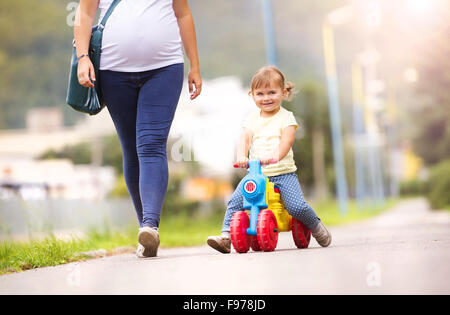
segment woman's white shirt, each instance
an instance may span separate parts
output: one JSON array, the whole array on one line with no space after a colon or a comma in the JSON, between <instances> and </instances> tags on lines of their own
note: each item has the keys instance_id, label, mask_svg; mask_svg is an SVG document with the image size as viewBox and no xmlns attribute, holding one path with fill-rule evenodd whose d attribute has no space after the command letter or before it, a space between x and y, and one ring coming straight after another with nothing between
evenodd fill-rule
<instances>
[{"instance_id":1,"label":"woman's white shirt","mask_svg":"<svg viewBox=\"0 0 450 315\"><path fill-rule=\"evenodd\" d=\"M146 71L184 62L180 33L177 21L172 6L172 0L122 0L117 6L109 18L104 29L100 65L100 69L125 72L137 72ZM99 5L100 13L99 24L113 0L100 0Z\"/></svg>"}]
</instances>

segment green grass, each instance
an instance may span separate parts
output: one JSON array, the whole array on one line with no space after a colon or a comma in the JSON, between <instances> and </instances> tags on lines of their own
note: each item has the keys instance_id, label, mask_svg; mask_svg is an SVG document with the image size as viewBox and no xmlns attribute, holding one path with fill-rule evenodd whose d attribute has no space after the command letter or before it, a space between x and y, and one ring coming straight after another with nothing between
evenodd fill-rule
<instances>
[{"instance_id":1,"label":"green grass","mask_svg":"<svg viewBox=\"0 0 450 315\"><path fill-rule=\"evenodd\" d=\"M340 215L339 209L337 204L334 200L318 202L312 205L315 210L317 214L321 219L327 226L346 224L363 220L368 219L385 211L393 207L399 200L389 199L383 204L381 205L372 204L374 205L368 204L359 209L356 201L352 200L349 201L348 209L348 213L345 215Z\"/></svg>"},{"instance_id":2,"label":"green grass","mask_svg":"<svg viewBox=\"0 0 450 315\"><path fill-rule=\"evenodd\" d=\"M76 241L62 241L58 240L53 237L49 237L43 240L24 242L16 242L4 241L0 242L0 274L24 270L46 266L54 266L82 258L75 255L76 252L81 252L84 248Z\"/></svg>"},{"instance_id":3,"label":"green grass","mask_svg":"<svg viewBox=\"0 0 450 315\"><path fill-rule=\"evenodd\" d=\"M128 246L136 242L136 234L131 237L131 232L90 231L85 238L75 238L69 241L57 239L52 234L43 239L17 242L18 241L0 241L0 274L19 271L47 266L53 266L75 261L83 260L89 257L80 253L98 249L112 250L117 247Z\"/></svg>"},{"instance_id":4,"label":"green grass","mask_svg":"<svg viewBox=\"0 0 450 315\"><path fill-rule=\"evenodd\" d=\"M30 269L48 266L54 266L70 262L84 260L91 257L84 255L80 253L101 249L104 249L111 253L118 247L129 247L133 251L137 244L137 239L138 227L129 227L119 231L113 231L109 228L105 228L101 230L92 230L88 232L84 238L74 238L70 241L58 239L51 234L44 238L27 241L0 241L0 274L23 271ZM160 227L161 247L167 247L190 246L205 244L205 240L208 235L216 234L220 229L222 221L222 215L216 214L208 217L198 218L193 216L182 215L177 217L163 217Z\"/></svg>"},{"instance_id":5,"label":"green grass","mask_svg":"<svg viewBox=\"0 0 450 315\"><path fill-rule=\"evenodd\" d=\"M90 230L84 238L74 238L70 241L58 239L51 235L43 239L20 242L16 241L0 241L0 274L20 271L47 266L53 266L75 261L85 260L90 257L79 253L100 249L104 249L112 253L115 248L122 247L131 247L131 251L137 244L137 227L129 227L117 232L107 227L101 230ZM162 217L160 227L161 247L195 246L204 244L207 236L220 234L223 218L223 213L216 213L206 217L202 217L183 214L175 217ZM313 204L314 208L319 216L327 226L343 224L363 220L379 214L394 205L396 201L390 200L382 207L371 207L361 211L357 210L356 202L350 201L348 214L342 217L339 213L338 207L335 201L326 201Z\"/></svg>"},{"instance_id":6,"label":"green grass","mask_svg":"<svg viewBox=\"0 0 450 315\"><path fill-rule=\"evenodd\" d=\"M177 247L202 245L206 244L206 238L210 235L215 235L220 234L223 220L223 213L216 213L206 217L200 217L184 215L173 217L162 218L161 221L159 230L161 242L161 247Z\"/></svg>"}]
</instances>

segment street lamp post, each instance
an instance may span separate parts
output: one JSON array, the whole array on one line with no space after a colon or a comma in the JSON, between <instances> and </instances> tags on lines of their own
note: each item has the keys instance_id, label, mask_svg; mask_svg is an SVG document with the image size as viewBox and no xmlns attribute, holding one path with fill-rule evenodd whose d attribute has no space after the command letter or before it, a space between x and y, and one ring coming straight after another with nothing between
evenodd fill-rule
<instances>
[{"instance_id":1,"label":"street lamp post","mask_svg":"<svg viewBox=\"0 0 450 315\"><path fill-rule=\"evenodd\" d=\"M364 157L364 138L365 132L363 108L364 99L363 94L363 86L362 69L359 62L354 61L352 65L352 76L353 98L353 122L354 144L355 174L355 191L358 209L360 210L364 208L364 202L366 198L366 193Z\"/></svg>"},{"instance_id":2,"label":"street lamp post","mask_svg":"<svg viewBox=\"0 0 450 315\"><path fill-rule=\"evenodd\" d=\"M267 60L268 64L275 66L277 65L277 57L275 39L274 29L273 22L273 13L271 0L262 0L265 35L266 52Z\"/></svg>"},{"instance_id":3,"label":"street lamp post","mask_svg":"<svg viewBox=\"0 0 450 315\"><path fill-rule=\"evenodd\" d=\"M336 177L336 188L339 205L339 210L341 215L346 215L348 212L348 201L347 182L345 169L344 156L342 141L341 123L340 112L337 73L334 46L334 40L333 29L330 23L325 22L323 26L323 38L324 52L326 71L329 105L329 112L331 128L333 154Z\"/></svg>"}]
</instances>

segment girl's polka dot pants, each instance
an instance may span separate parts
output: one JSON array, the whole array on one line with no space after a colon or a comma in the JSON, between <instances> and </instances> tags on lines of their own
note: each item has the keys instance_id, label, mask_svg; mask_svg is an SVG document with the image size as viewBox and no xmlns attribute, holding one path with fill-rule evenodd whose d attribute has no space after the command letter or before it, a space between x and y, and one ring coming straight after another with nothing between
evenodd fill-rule
<instances>
[{"instance_id":1,"label":"girl's polka dot pants","mask_svg":"<svg viewBox=\"0 0 450 315\"><path fill-rule=\"evenodd\" d=\"M269 181L279 186L281 198L285 208L291 216L299 220L310 229L314 229L320 221L316 214L310 205L306 203L299 183L297 173L289 173L276 176L269 177ZM230 232L230 227L231 219L234 213L234 212L242 210L243 205L242 185L243 181L242 179L234 192L228 203L222 228L222 232Z\"/></svg>"}]
</instances>

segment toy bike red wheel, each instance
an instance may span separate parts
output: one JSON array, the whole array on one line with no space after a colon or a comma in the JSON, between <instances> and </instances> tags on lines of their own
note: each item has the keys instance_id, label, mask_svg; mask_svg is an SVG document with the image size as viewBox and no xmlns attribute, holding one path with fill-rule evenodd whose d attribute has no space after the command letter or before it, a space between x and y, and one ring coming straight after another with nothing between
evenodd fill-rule
<instances>
[{"instance_id":1,"label":"toy bike red wheel","mask_svg":"<svg viewBox=\"0 0 450 315\"><path fill-rule=\"evenodd\" d=\"M249 216L244 211L238 211L233 214L231 221L230 230L231 241L233 246L238 253L247 253L250 247L251 241L250 235L247 235L247 231L246 231L250 224Z\"/></svg>"},{"instance_id":2,"label":"toy bike red wheel","mask_svg":"<svg viewBox=\"0 0 450 315\"><path fill-rule=\"evenodd\" d=\"M275 217L271 210L262 210L258 217L257 224L257 237L259 245L262 250L266 252L275 250L278 240L278 231L277 222Z\"/></svg>"},{"instance_id":3,"label":"toy bike red wheel","mask_svg":"<svg viewBox=\"0 0 450 315\"><path fill-rule=\"evenodd\" d=\"M292 220L292 233L295 244L298 248L306 248L309 246L311 235L311 230L306 227L302 222L294 218Z\"/></svg>"},{"instance_id":4,"label":"toy bike red wheel","mask_svg":"<svg viewBox=\"0 0 450 315\"><path fill-rule=\"evenodd\" d=\"M256 236L251 236L251 245L250 245L253 251L261 251L261 247L259 245L258 240Z\"/></svg>"}]
</instances>

